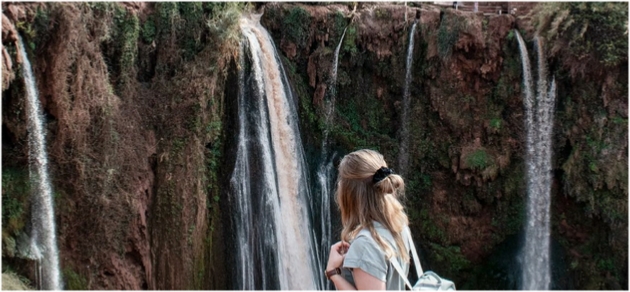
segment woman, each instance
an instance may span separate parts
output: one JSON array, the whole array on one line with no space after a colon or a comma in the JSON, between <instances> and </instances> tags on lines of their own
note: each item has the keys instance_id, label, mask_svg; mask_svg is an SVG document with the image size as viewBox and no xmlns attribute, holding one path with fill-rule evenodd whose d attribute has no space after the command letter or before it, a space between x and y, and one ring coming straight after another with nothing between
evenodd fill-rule
<instances>
[{"instance_id":1,"label":"woman","mask_svg":"<svg viewBox=\"0 0 630 292\"><path fill-rule=\"evenodd\" d=\"M344 157L339 166L336 200L341 212L343 229L341 233L341 241L332 245L326 270L326 275L335 285L338 290L405 290L403 277L408 275L399 275L392 266L390 259L394 256L407 274L409 267L409 248L405 234L409 234L408 229L408 218L397 198L404 193L404 183L402 178L389 169L381 154L375 151L366 149L353 152Z\"/></svg>"}]
</instances>

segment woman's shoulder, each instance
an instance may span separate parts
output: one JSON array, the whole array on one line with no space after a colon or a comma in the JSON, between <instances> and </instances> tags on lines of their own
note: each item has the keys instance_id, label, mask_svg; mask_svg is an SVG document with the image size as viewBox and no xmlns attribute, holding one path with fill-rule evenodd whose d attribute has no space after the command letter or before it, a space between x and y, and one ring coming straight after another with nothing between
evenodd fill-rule
<instances>
[{"instance_id":1,"label":"woman's shoulder","mask_svg":"<svg viewBox=\"0 0 630 292\"><path fill-rule=\"evenodd\" d=\"M350 243L349 253L351 250L355 252L362 253L368 252L371 253L382 253L380 246L378 244L367 229L363 229L358 233Z\"/></svg>"},{"instance_id":2,"label":"woman's shoulder","mask_svg":"<svg viewBox=\"0 0 630 292\"><path fill-rule=\"evenodd\" d=\"M381 248L375 240L371 236L368 231L367 233L363 232L363 233L360 232L351 242L347 253L345 256L346 259L356 259L365 260L373 262L380 261L376 259L385 259L385 254Z\"/></svg>"}]
</instances>

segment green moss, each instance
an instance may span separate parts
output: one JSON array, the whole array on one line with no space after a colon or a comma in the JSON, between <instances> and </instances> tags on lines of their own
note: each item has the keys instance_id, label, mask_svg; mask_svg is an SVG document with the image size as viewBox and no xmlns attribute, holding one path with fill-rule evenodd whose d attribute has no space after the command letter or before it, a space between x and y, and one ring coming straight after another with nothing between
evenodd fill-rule
<instances>
[{"instance_id":1,"label":"green moss","mask_svg":"<svg viewBox=\"0 0 630 292\"><path fill-rule=\"evenodd\" d=\"M616 224L623 224L627 222L627 214L628 212L627 205L622 202L627 198L620 198L623 200L618 199L614 194L609 191L603 190L597 190L594 197L598 199L595 202L596 207L599 211L604 221L611 225Z\"/></svg>"},{"instance_id":2,"label":"green moss","mask_svg":"<svg viewBox=\"0 0 630 292\"><path fill-rule=\"evenodd\" d=\"M452 14L445 14L441 23L437 31L437 40L438 52L440 56L443 60L448 58L451 56L453 48L458 41L460 32L465 29L465 21L457 16Z\"/></svg>"},{"instance_id":3,"label":"green moss","mask_svg":"<svg viewBox=\"0 0 630 292\"><path fill-rule=\"evenodd\" d=\"M463 270L469 269L471 265L470 261L464 257L459 246L443 246L439 244L430 243L429 245L432 251L430 255L434 262L439 268L440 276L451 279L456 279L461 276Z\"/></svg>"},{"instance_id":4,"label":"green moss","mask_svg":"<svg viewBox=\"0 0 630 292\"><path fill-rule=\"evenodd\" d=\"M182 138L174 138L172 141L172 151L173 151L175 155L181 155L185 145L186 141L186 139Z\"/></svg>"},{"instance_id":5,"label":"green moss","mask_svg":"<svg viewBox=\"0 0 630 292\"><path fill-rule=\"evenodd\" d=\"M209 176L209 180L208 184L209 188L209 197L207 201L209 205L211 202L210 198L218 197L219 176L223 147L223 140L221 136L222 130L222 124L220 120L214 120L207 125L206 130L211 138L210 148L206 150L206 160L207 172Z\"/></svg>"},{"instance_id":6,"label":"green moss","mask_svg":"<svg viewBox=\"0 0 630 292\"><path fill-rule=\"evenodd\" d=\"M295 64L283 56L283 64L286 70L287 76L295 93L298 97L300 101L299 104L300 107L299 111L301 127L306 131L302 131L312 133L314 138L318 141L322 139L321 135L326 127L323 114L318 114L314 106L313 105L306 81L297 71Z\"/></svg>"},{"instance_id":7,"label":"green moss","mask_svg":"<svg viewBox=\"0 0 630 292\"><path fill-rule=\"evenodd\" d=\"M488 166L489 166L491 162L491 158L486 151L482 149L478 149L466 157L466 163L473 169L480 170L484 169Z\"/></svg>"},{"instance_id":8,"label":"green moss","mask_svg":"<svg viewBox=\"0 0 630 292\"><path fill-rule=\"evenodd\" d=\"M544 3L538 9L539 13L535 13L532 21L540 34L544 36L548 43L554 43L559 41L568 43L563 49L574 55L581 56L592 54L602 64L610 67L615 66L627 60L628 44L627 32L628 14L628 2L564 2L562 3Z\"/></svg>"},{"instance_id":9,"label":"green moss","mask_svg":"<svg viewBox=\"0 0 630 292\"><path fill-rule=\"evenodd\" d=\"M152 43L156 36L157 30L155 22L152 16L148 17L144 24L142 26L142 39L145 43L149 44Z\"/></svg>"},{"instance_id":10,"label":"green moss","mask_svg":"<svg viewBox=\"0 0 630 292\"><path fill-rule=\"evenodd\" d=\"M353 25L351 25L347 28L346 33L343 42L342 48L342 52L351 54L352 56L357 55L358 51L356 43L357 31L356 27Z\"/></svg>"},{"instance_id":11,"label":"green moss","mask_svg":"<svg viewBox=\"0 0 630 292\"><path fill-rule=\"evenodd\" d=\"M178 2L158 2L156 4L157 26L157 30L160 35L164 37L168 36L175 24L176 20L179 16L178 7Z\"/></svg>"},{"instance_id":12,"label":"green moss","mask_svg":"<svg viewBox=\"0 0 630 292\"><path fill-rule=\"evenodd\" d=\"M627 126L628 124L628 119L620 117L621 116L614 116L611 121L616 124L625 125Z\"/></svg>"},{"instance_id":13,"label":"green moss","mask_svg":"<svg viewBox=\"0 0 630 292\"><path fill-rule=\"evenodd\" d=\"M492 118L489 123L491 128L496 129L494 130L499 130L501 128L502 124L502 119L500 118Z\"/></svg>"},{"instance_id":14,"label":"green moss","mask_svg":"<svg viewBox=\"0 0 630 292\"><path fill-rule=\"evenodd\" d=\"M287 40L294 43L299 47L303 47L306 45L306 41L308 37L308 29L310 22L310 15L307 11L302 8L298 6L293 6L289 11L282 21L282 28L283 34Z\"/></svg>"},{"instance_id":15,"label":"green moss","mask_svg":"<svg viewBox=\"0 0 630 292\"><path fill-rule=\"evenodd\" d=\"M344 15L340 11L336 11L333 15L333 26L335 35L340 39L342 35L344 30L347 26L348 25Z\"/></svg>"},{"instance_id":16,"label":"green moss","mask_svg":"<svg viewBox=\"0 0 630 292\"><path fill-rule=\"evenodd\" d=\"M66 286L65 288L68 290L88 290L88 283L87 278L83 276L75 272L75 271L68 267L67 267L63 269L63 276Z\"/></svg>"},{"instance_id":17,"label":"green moss","mask_svg":"<svg viewBox=\"0 0 630 292\"><path fill-rule=\"evenodd\" d=\"M113 36L114 40L114 44L118 47L119 57L118 67L119 73L119 80L116 88L119 93L124 92L129 81L135 78L135 71L137 55L138 51L137 44L140 34L140 26L138 17L134 14L129 12L122 6L118 5L115 10L114 17L114 32Z\"/></svg>"},{"instance_id":18,"label":"green moss","mask_svg":"<svg viewBox=\"0 0 630 292\"><path fill-rule=\"evenodd\" d=\"M251 4L232 2L227 3L223 3L224 5L219 7L217 6L213 6L210 19L206 22L210 32L210 35L214 37L214 41L216 42L237 44L240 39L240 34L239 19L244 11L248 11L252 9Z\"/></svg>"},{"instance_id":19,"label":"green moss","mask_svg":"<svg viewBox=\"0 0 630 292\"><path fill-rule=\"evenodd\" d=\"M184 60L190 60L198 53L202 50L205 45L202 41L202 37L207 26L206 26L202 4L199 2L180 2L178 6L180 18L183 23L181 25L181 30L177 33L181 33L180 40L179 39L180 45L183 49L182 53Z\"/></svg>"},{"instance_id":20,"label":"green moss","mask_svg":"<svg viewBox=\"0 0 630 292\"><path fill-rule=\"evenodd\" d=\"M5 235L16 234L22 230L25 224L26 218L26 211L29 206L29 202L31 187L28 171L11 168L3 168L2 173L2 224L3 236Z\"/></svg>"},{"instance_id":21,"label":"green moss","mask_svg":"<svg viewBox=\"0 0 630 292\"><path fill-rule=\"evenodd\" d=\"M378 19L391 19L391 13L389 10L381 8L377 8L375 9L374 10L374 14L377 20Z\"/></svg>"},{"instance_id":22,"label":"green moss","mask_svg":"<svg viewBox=\"0 0 630 292\"><path fill-rule=\"evenodd\" d=\"M442 218L431 216L429 212L428 206L421 206L421 208L417 215L419 219L414 222L420 222L421 234L423 234L423 238L427 239L429 242L438 244L443 246L447 244L447 237L442 228L437 225L437 222Z\"/></svg>"}]
</instances>

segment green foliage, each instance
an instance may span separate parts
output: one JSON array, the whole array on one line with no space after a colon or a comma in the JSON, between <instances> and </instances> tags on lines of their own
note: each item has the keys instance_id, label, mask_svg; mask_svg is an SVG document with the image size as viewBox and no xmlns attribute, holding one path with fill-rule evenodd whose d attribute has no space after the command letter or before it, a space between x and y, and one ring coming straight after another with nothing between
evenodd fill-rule
<instances>
[{"instance_id":1,"label":"green foliage","mask_svg":"<svg viewBox=\"0 0 630 292\"><path fill-rule=\"evenodd\" d=\"M318 115L312 103L307 84L304 78L299 75L293 62L292 62L283 56L283 63L285 66L286 72L292 86L300 101L299 106L300 122L305 125L304 129L316 135L315 139L322 138L318 136L324 131L325 126L324 115Z\"/></svg>"},{"instance_id":2,"label":"green foliage","mask_svg":"<svg viewBox=\"0 0 630 292\"><path fill-rule=\"evenodd\" d=\"M347 26L348 25L344 15L340 11L336 11L333 15L333 20L334 26L333 24L335 35L340 38L343 33L344 30Z\"/></svg>"},{"instance_id":3,"label":"green foliage","mask_svg":"<svg viewBox=\"0 0 630 292\"><path fill-rule=\"evenodd\" d=\"M427 239L431 244L446 245L447 243L447 237L442 228L437 225L438 220L444 220L444 217L436 217L432 216L429 212L428 206L422 206L418 214L418 220L415 222L420 222L421 234L423 234L423 238Z\"/></svg>"},{"instance_id":4,"label":"green foliage","mask_svg":"<svg viewBox=\"0 0 630 292\"><path fill-rule=\"evenodd\" d=\"M444 60L450 57L452 53L453 48L458 41L460 32L466 28L465 20L462 19L455 15L445 13L439 27L437 31L437 42L438 52L441 58Z\"/></svg>"},{"instance_id":5,"label":"green foliage","mask_svg":"<svg viewBox=\"0 0 630 292\"><path fill-rule=\"evenodd\" d=\"M463 255L459 246L443 246L439 244L429 243L431 251L430 256L440 268L440 275L448 278L453 279L459 276L463 270L470 268L471 263Z\"/></svg>"},{"instance_id":6,"label":"green foliage","mask_svg":"<svg viewBox=\"0 0 630 292\"><path fill-rule=\"evenodd\" d=\"M628 123L628 119L625 119L619 116L614 116L611 120L613 123L617 124L626 125L627 127Z\"/></svg>"},{"instance_id":7,"label":"green foliage","mask_svg":"<svg viewBox=\"0 0 630 292\"><path fill-rule=\"evenodd\" d=\"M347 28L346 33L343 42L341 51L345 53L349 53L353 56L357 54L358 52L357 46L356 44L357 30L355 26L351 25Z\"/></svg>"},{"instance_id":8,"label":"green foliage","mask_svg":"<svg viewBox=\"0 0 630 292\"><path fill-rule=\"evenodd\" d=\"M333 124L332 135L344 144L350 149L356 149L362 147L370 148L375 147L383 142L391 140L389 133L390 118L386 113L376 96L369 94L360 98L355 98L344 100L339 100L335 109L338 123Z\"/></svg>"},{"instance_id":9,"label":"green foliage","mask_svg":"<svg viewBox=\"0 0 630 292\"><path fill-rule=\"evenodd\" d=\"M507 40L510 41L514 40L515 35L513 30L510 30L507 36L506 37Z\"/></svg>"},{"instance_id":10,"label":"green foliage","mask_svg":"<svg viewBox=\"0 0 630 292\"><path fill-rule=\"evenodd\" d=\"M219 170L221 163L223 145L221 137L222 128L222 124L220 120L216 120L211 122L207 125L206 130L208 132L209 136L213 138L210 144L210 148L206 150L207 172L209 175L209 183L208 183L210 190L209 194L212 194L212 191L216 189L218 192L218 187L219 183L218 178ZM213 200L218 201L218 195L215 195ZM207 201L210 203L210 200Z\"/></svg>"},{"instance_id":11,"label":"green foliage","mask_svg":"<svg viewBox=\"0 0 630 292\"><path fill-rule=\"evenodd\" d=\"M145 22L142 27L142 39L145 43L149 44L152 43L156 35L157 31L156 25L154 20L152 16L150 16Z\"/></svg>"},{"instance_id":12,"label":"green foliage","mask_svg":"<svg viewBox=\"0 0 630 292\"><path fill-rule=\"evenodd\" d=\"M466 161L467 165L471 167L472 169L481 170L486 168L491 163L491 159L487 152L486 151L482 149L478 149L473 152L466 157Z\"/></svg>"},{"instance_id":13,"label":"green foliage","mask_svg":"<svg viewBox=\"0 0 630 292\"><path fill-rule=\"evenodd\" d=\"M180 44L183 48L183 56L184 60L191 60L196 54L202 50L205 45L202 41L202 36L205 30L204 15L202 3L198 2L179 2L178 5L179 14L181 22L181 27L177 34L181 33Z\"/></svg>"},{"instance_id":14,"label":"green foliage","mask_svg":"<svg viewBox=\"0 0 630 292\"><path fill-rule=\"evenodd\" d=\"M32 39L32 38L36 37L36 33L32 26L31 22L19 21L15 23L15 27L19 32L27 37Z\"/></svg>"},{"instance_id":15,"label":"green foliage","mask_svg":"<svg viewBox=\"0 0 630 292\"><path fill-rule=\"evenodd\" d=\"M240 34L239 19L243 11L251 10L252 8L249 4L233 2L220 3L204 2L205 9L210 11L211 16L207 23L211 36L215 36L215 41L226 43L237 44L240 38Z\"/></svg>"},{"instance_id":16,"label":"green foliage","mask_svg":"<svg viewBox=\"0 0 630 292\"><path fill-rule=\"evenodd\" d=\"M375 9L374 10L374 14L377 20L378 19L391 19L391 13L389 10L381 8L377 8Z\"/></svg>"},{"instance_id":17,"label":"green foliage","mask_svg":"<svg viewBox=\"0 0 630 292\"><path fill-rule=\"evenodd\" d=\"M185 139L181 138L176 138L172 140L172 146L173 152L177 155L181 154L181 153L184 149L185 143L186 143Z\"/></svg>"},{"instance_id":18,"label":"green foliage","mask_svg":"<svg viewBox=\"0 0 630 292\"><path fill-rule=\"evenodd\" d=\"M156 10L158 29L158 33L164 36L169 34L173 28L176 22L176 18L179 16L178 11L178 2L157 2L155 8L156 6Z\"/></svg>"},{"instance_id":19,"label":"green foliage","mask_svg":"<svg viewBox=\"0 0 630 292\"><path fill-rule=\"evenodd\" d=\"M63 269L63 277L65 281L66 287L64 287L68 290L88 290L88 283L87 279L83 276L75 272L75 271L68 267L67 267Z\"/></svg>"},{"instance_id":20,"label":"green foliage","mask_svg":"<svg viewBox=\"0 0 630 292\"><path fill-rule=\"evenodd\" d=\"M2 282L2 290L8 291L27 290L35 290L30 280L24 276L19 274L12 269L9 265L3 263L2 268L2 275L3 279Z\"/></svg>"},{"instance_id":21,"label":"green foliage","mask_svg":"<svg viewBox=\"0 0 630 292\"><path fill-rule=\"evenodd\" d=\"M15 234L23 229L25 222L25 212L28 207L31 189L28 171L9 168L4 168L2 171L2 223L3 233L11 234Z\"/></svg>"},{"instance_id":22,"label":"green foliage","mask_svg":"<svg viewBox=\"0 0 630 292\"><path fill-rule=\"evenodd\" d=\"M627 204L622 203L626 198L616 198L615 194L605 190L597 190L595 193L596 202L595 200L595 208L601 211L601 215L604 221L609 224L614 225L623 224L627 222L627 215L628 213Z\"/></svg>"},{"instance_id":23,"label":"green foliage","mask_svg":"<svg viewBox=\"0 0 630 292\"><path fill-rule=\"evenodd\" d=\"M298 47L305 47L308 36L308 29L310 22L310 16L308 12L302 8L298 6L294 6L288 13L284 18L282 24L282 32L288 41L295 43Z\"/></svg>"},{"instance_id":24,"label":"green foliage","mask_svg":"<svg viewBox=\"0 0 630 292\"><path fill-rule=\"evenodd\" d=\"M240 35L238 21L243 11L251 8L250 4L238 2L156 2L155 25L156 37L161 41L175 45L180 51L183 61L189 61L206 48L209 43L216 45L214 50L221 51L225 47L233 47L238 44ZM151 39L151 22L147 21L147 33L145 41Z\"/></svg>"},{"instance_id":25,"label":"green foliage","mask_svg":"<svg viewBox=\"0 0 630 292\"><path fill-rule=\"evenodd\" d=\"M561 43L561 46L557 46L552 53L557 53L564 50L579 57L593 54L602 65L611 67L627 60L628 52L628 39L627 35L628 17L628 2L551 2L541 4L532 14L532 21L540 35L544 37L548 43Z\"/></svg>"},{"instance_id":26,"label":"green foliage","mask_svg":"<svg viewBox=\"0 0 630 292\"><path fill-rule=\"evenodd\" d=\"M489 122L491 128L498 130L501 128L502 123L502 119L500 118L494 118L490 120L490 124Z\"/></svg>"},{"instance_id":27,"label":"green foliage","mask_svg":"<svg viewBox=\"0 0 630 292\"><path fill-rule=\"evenodd\" d=\"M138 17L135 14L127 12L125 8L120 5L117 5L114 12L113 35L114 44L117 48L119 59L118 65L119 77L117 88L118 92L123 92L127 83L135 77L135 65L138 51L137 44L140 33L140 26Z\"/></svg>"},{"instance_id":28,"label":"green foliage","mask_svg":"<svg viewBox=\"0 0 630 292\"><path fill-rule=\"evenodd\" d=\"M525 220L525 204L526 200L523 198L525 189L524 190L525 182L524 173L525 165L521 162L517 162L503 172L500 178L495 181L489 182L487 193L493 194L500 193L502 194L501 198L495 201L495 208L492 219L492 226L501 231L496 233L493 237L496 244L504 240L506 235L515 234L523 228Z\"/></svg>"},{"instance_id":29,"label":"green foliage","mask_svg":"<svg viewBox=\"0 0 630 292\"><path fill-rule=\"evenodd\" d=\"M420 177L420 188L424 190L430 190L432 185L432 181L430 176L426 174L422 174Z\"/></svg>"}]
</instances>

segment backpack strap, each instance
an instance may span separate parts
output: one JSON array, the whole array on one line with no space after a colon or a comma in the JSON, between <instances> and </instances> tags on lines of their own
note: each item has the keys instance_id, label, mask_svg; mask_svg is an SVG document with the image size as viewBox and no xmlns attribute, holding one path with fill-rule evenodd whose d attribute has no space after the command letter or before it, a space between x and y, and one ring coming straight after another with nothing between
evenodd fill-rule
<instances>
[{"instance_id":1,"label":"backpack strap","mask_svg":"<svg viewBox=\"0 0 630 292\"><path fill-rule=\"evenodd\" d=\"M406 227L403 231L403 233L406 233L406 236L408 240L412 254L412 257L414 261L414 265L415 265L418 278L420 278L423 273L423 270L420 263L419 257L416 250L409 228L410 227Z\"/></svg>"},{"instance_id":2,"label":"backpack strap","mask_svg":"<svg viewBox=\"0 0 630 292\"><path fill-rule=\"evenodd\" d=\"M413 287L404 273L395 256L389 259L389 260L394 268L396 270L410 290L413 290Z\"/></svg>"}]
</instances>

